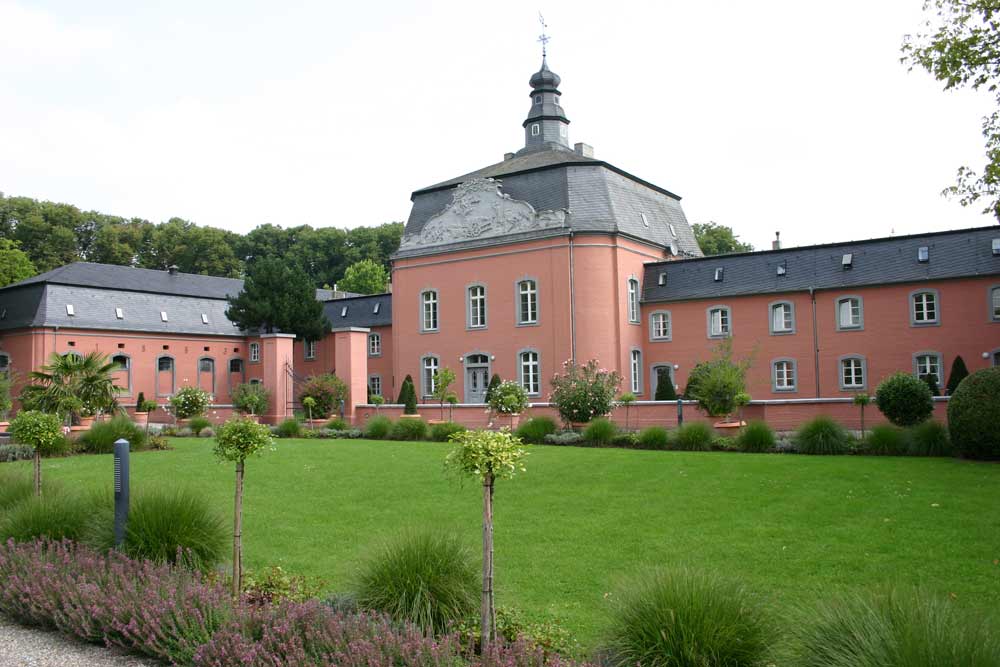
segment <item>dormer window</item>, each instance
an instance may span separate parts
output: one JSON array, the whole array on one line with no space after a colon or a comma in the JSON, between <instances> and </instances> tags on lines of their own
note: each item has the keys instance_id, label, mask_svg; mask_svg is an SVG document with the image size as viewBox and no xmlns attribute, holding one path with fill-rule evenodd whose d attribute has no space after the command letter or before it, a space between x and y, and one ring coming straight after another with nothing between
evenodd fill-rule
<instances>
[{"instance_id":1,"label":"dormer window","mask_svg":"<svg viewBox=\"0 0 1000 667\"><path fill-rule=\"evenodd\" d=\"M347 306L343 306L341 310L341 318L346 317L348 311L348 307Z\"/></svg>"},{"instance_id":2,"label":"dormer window","mask_svg":"<svg viewBox=\"0 0 1000 667\"><path fill-rule=\"evenodd\" d=\"M162 323L163 322L168 322L168 316L166 311L160 311L160 315Z\"/></svg>"},{"instance_id":3,"label":"dormer window","mask_svg":"<svg viewBox=\"0 0 1000 667\"><path fill-rule=\"evenodd\" d=\"M676 239L677 238L677 234L674 226L672 223L668 223L668 226L672 237Z\"/></svg>"},{"instance_id":4,"label":"dormer window","mask_svg":"<svg viewBox=\"0 0 1000 667\"><path fill-rule=\"evenodd\" d=\"M124 318L123 309L119 307L115 307L115 313L116 319L120 320Z\"/></svg>"},{"instance_id":5,"label":"dormer window","mask_svg":"<svg viewBox=\"0 0 1000 667\"><path fill-rule=\"evenodd\" d=\"M925 246L918 247L918 254L917 256L918 262L925 263L929 261L929 247Z\"/></svg>"},{"instance_id":6,"label":"dormer window","mask_svg":"<svg viewBox=\"0 0 1000 667\"><path fill-rule=\"evenodd\" d=\"M536 123L531 125L531 136L539 136L540 132L540 125Z\"/></svg>"},{"instance_id":7,"label":"dormer window","mask_svg":"<svg viewBox=\"0 0 1000 667\"><path fill-rule=\"evenodd\" d=\"M66 304L66 312L68 316L75 316L75 310L73 305L71 304Z\"/></svg>"},{"instance_id":8,"label":"dormer window","mask_svg":"<svg viewBox=\"0 0 1000 667\"><path fill-rule=\"evenodd\" d=\"M647 217L645 213L640 212L640 217L642 222L645 227L649 227L649 222Z\"/></svg>"},{"instance_id":9,"label":"dormer window","mask_svg":"<svg viewBox=\"0 0 1000 667\"><path fill-rule=\"evenodd\" d=\"M1000 256L1000 238L993 238L992 241L992 256Z\"/></svg>"},{"instance_id":10,"label":"dormer window","mask_svg":"<svg viewBox=\"0 0 1000 667\"><path fill-rule=\"evenodd\" d=\"M776 270L776 275L780 277L786 275L787 271L787 266L784 262L781 264L777 265Z\"/></svg>"},{"instance_id":11,"label":"dormer window","mask_svg":"<svg viewBox=\"0 0 1000 667\"><path fill-rule=\"evenodd\" d=\"M658 277L658 285L661 286L665 286L667 282L667 276L666 272L661 272Z\"/></svg>"},{"instance_id":12,"label":"dormer window","mask_svg":"<svg viewBox=\"0 0 1000 667\"><path fill-rule=\"evenodd\" d=\"M853 253L847 253L842 256L842 266L843 270L848 270L852 268L853 262Z\"/></svg>"},{"instance_id":13,"label":"dormer window","mask_svg":"<svg viewBox=\"0 0 1000 667\"><path fill-rule=\"evenodd\" d=\"M373 314L378 314L380 309L380 303L376 302L373 307Z\"/></svg>"},{"instance_id":14,"label":"dormer window","mask_svg":"<svg viewBox=\"0 0 1000 667\"><path fill-rule=\"evenodd\" d=\"M202 313L201 316L201 320L204 325L208 325L209 323L208 315L206 313Z\"/></svg>"},{"instance_id":15,"label":"dormer window","mask_svg":"<svg viewBox=\"0 0 1000 667\"><path fill-rule=\"evenodd\" d=\"M722 282L724 278L724 268L716 268L714 275L714 282Z\"/></svg>"}]
</instances>

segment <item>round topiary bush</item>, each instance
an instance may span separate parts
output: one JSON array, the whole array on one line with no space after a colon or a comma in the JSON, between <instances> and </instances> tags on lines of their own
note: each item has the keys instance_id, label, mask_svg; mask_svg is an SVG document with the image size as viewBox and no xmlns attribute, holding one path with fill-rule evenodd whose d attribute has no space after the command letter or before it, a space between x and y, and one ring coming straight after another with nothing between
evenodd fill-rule
<instances>
[{"instance_id":1,"label":"round topiary bush","mask_svg":"<svg viewBox=\"0 0 1000 667\"><path fill-rule=\"evenodd\" d=\"M584 440L593 445L600 446L607 446L611 444L618 432L617 425L602 416L591 421L585 429L583 434Z\"/></svg>"},{"instance_id":2,"label":"round topiary bush","mask_svg":"<svg viewBox=\"0 0 1000 667\"><path fill-rule=\"evenodd\" d=\"M776 441L774 432L764 421L751 421L742 431L737 438L737 443L741 451L757 453L770 451L775 447Z\"/></svg>"},{"instance_id":3,"label":"round topiary bush","mask_svg":"<svg viewBox=\"0 0 1000 667\"><path fill-rule=\"evenodd\" d=\"M797 451L804 454L819 455L838 455L847 453L850 437L845 429L828 416L819 416L801 426L794 436L794 444Z\"/></svg>"},{"instance_id":4,"label":"round topiary bush","mask_svg":"<svg viewBox=\"0 0 1000 667\"><path fill-rule=\"evenodd\" d=\"M960 455L971 458L986 459L1000 459L1000 430L997 423L997 417L1000 413L1000 367L980 370L968 376L960 383L949 401L948 410L948 421L952 444Z\"/></svg>"},{"instance_id":5,"label":"round topiary bush","mask_svg":"<svg viewBox=\"0 0 1000 667\"><path fill-rule=\"evenodd\" d=\"M667 430L663 427L653 426L642 430L638 435L636 446L643 449L662 450L667 449L669 444L669 435Z\"/></svg>"},{"instance_id":6,"label":"round topiary bush","mask_svg":"<svg viewBox=\"0 0 1000 667\"><path fill-rule=\"evenodd\" d=\"M359 607L387 614L398 622L412 622L429 635L447 632L451 624L464 620L478 610L480 582L474 554L457 535L435 531L410 531L383 545L362 565L355 584L355 598Z\"/></svg>"},{"instance_id":7,"label":"round topiary bush","mask_svg":"<svg viewBox=\"0 0 1000 667\"><path fill-rule=\"evenodd\" d=\"M542 416L530 419L520 424L514 434L525 443L534 444L543 444L547 435L554 434L558 429L557 425L553 419L549 417Z\"/></svg>"},{"instance_id":8,"label":"round topiary bush","mask_svg":"<svg viewBox=\"0 0 1000 667\"><path fill-rule=\"evenodd\" d=\"M901 427L913 426L926 420L933 414L933 397L927 383L907 373L899 372L888 377L877 386L875 402L877 406L890 422Z\"/></svg>"},{"instance_id":9,"label":"round topiary bush","mask_svg":"<svg viewBox=\"0 0 1000 667\"><path fill-rule=\"evenodd\" d=\"M776 634L770 617L760 599L738 584L713 575L684 571L655 570L633 580L613 597L614 607L606 641L607 664L617 667L650 667L713 666L748 667L764 664L774 643Z\"/></svg>"}]
</instances>

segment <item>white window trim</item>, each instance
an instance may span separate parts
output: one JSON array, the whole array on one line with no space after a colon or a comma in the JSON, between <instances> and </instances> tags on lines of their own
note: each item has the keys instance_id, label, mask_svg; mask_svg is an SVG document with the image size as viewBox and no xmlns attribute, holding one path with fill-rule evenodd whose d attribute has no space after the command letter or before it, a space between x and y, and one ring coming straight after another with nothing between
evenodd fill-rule
<instances>
[{"instance_id":1,"label":"white window trim","mask_svg":"<svg viewBox=\"0 0 1000 667\"><path fill-rule=\"evenodd\" d=\"M733 333L733 326L732 309L727 305L719 304L706 308L706 322L707 328L706 330L708 339L723 339L732 337ZM725 311L727 315L726 319L727 331L718 334L714 334L712 328L712 313L719 310Z\"/></svg>"},{"instance_id":2,"label":"white window trim","mask_svg":"<svg viewBox=\"0 0 1000 667\"><path fill-rule=\"evenodd\" d=\"M632 276L627 279L626 291L627 307L627 317L630 324L641 324L640 289L640 284L636 277Z\"/></svg>"},{"instance_id":3,"label":"white window trim","mask_svg":"<svg viewBox=\"0 0 1000 667\"><path fill-rule=\"evenodd\" d=\"M792 335L797 333L797 322L795 306L794 302L787 300L780 300L768 303L769 331L770 335L780 336L785 335ZM791 313L791 325L789 329L775 329L774 324L774 319L775 309L781 306L788 306Z\"/></svg>"},{"instance_id":4,"label":"white window trim","mask_svg":"<svg viewBox=\"0 0 1000 667\"><path fill-rule=\"evenodd\" d=\"M304 347L303 351L305 360L315 360L317 355L316 356L317 341L304 340L303 343Z\"/></svg>"},{"instance_id":5,"label":"white window trim","mask_svg":"<svg viewBox=\"0 0 1000 667\"><path fill-rule=\"evenodd\" d=\"M368 335L368 357L378 357L382 356L382 347L381 334L379 333L373 332ZM373 347L376 349L373 353ZM373 342L375 343L374 347Z\"/></svg>"},{"instance_id":6,"label":"white window trim","mask_svg":"<svg viewBox=\"0 0 1000 667\"><path fill-rule=\"evenodd\" d=\"M419 298L419 320L421 333L432 333L440 331L440 296L437 289L429 288L421 290ZM427 327L426 307L427 305L426 299L427 295L433 295L433 301L434 327Z\"/></svg>"},{"instance_id":7,"label":"white window trim","mask_svg":"<svg viewBox=\"0 0 1000 667\"><path fill-rule=\"evenodd\" d=\"M849 354L838 357L837 365L838 379L838 383L841 391L855 391L867 389L868 385L868 375L867 360L863 355L855 354ZM848 385L844 383L844 379L843 366L844 362L852 359L861 360L862 383L859 385Z\"/></svg>"},{"instance_id":8,"label":"white window trim","mask_svg":"<svg viewBox=\"0 0 1000 667\"><path fill-rule=\"evenodd\" d=\"M649 342L668 342L672 341L672 314L670 310L657 310L649 313ZM666 315L666 336L657 336L655 321L658 315Z\"/></svg>"},{"instance_id":9,"label":"white window trim","mask_svg":"<svg viewBox=\"0 0 1000 667\"><path fill-rule=\"evenodd\" d=\"M515 321L518 326L538 326L540 322L539 283L537 278L530 276L524 276L515 281ZM532 297L534 301L535 318L532 320L522 320L521 301L522 298L521 285L527 282L532 283L533 287Z\"/></svg>"},{"instance_id":10,"label":"white window trim","mask_svg":"<svg viewBox=\"0 0 1000 667\"><path fill-rule=\"evenodd\" d=\"M944 362L943 355L939 352L931 350L922 350L912 354L912 365L914 376L919 379L922 378L918 364L919 357L931 357L936 358L937 374L936 372L938 388L943 389L946 383L941 379L944 372Z\"/></svg>"},{"instance_id":11,"label":"white window trim","mask_svg":"<svg viewBox=\"0 0 1000 667\"><path fill-rule=\"evenodd\" d=\"M472 283L466 286L466 329L481 330L488 328L488 293L487 286L482 283ZM482 300L481 317L481 324L473 323L473 295L472 293L474 289L482 289L482 296L474 298Z\"/></svg>"},{"instance_id":12,"label":"white window trim","mask_svg":"<svg viewBox=\"0 0 1000 667\"><path fill-rule=\"evenodd\" d=\"M519 383L529 396L541 396L542 378L541 353L537 348L525 348L518 351L517 358ZM523 356L527 354L535 354L535 363L537 371L537 388L533 391L526 385L524 369L525 364Z\"/></svg>"},{"instance_id":13,"label":"white window trim","mask_svg":"<svg viewBox=\"0 0 1000 667\"><path fill-rule=\"evenodd\" d=\"M911 326L915 327L940 326L941 320L941 302L939 290L931 288L925 288L912 291L909 295L910 321ZM917 297L925 294L933 296L934 313L935 317L931 320L917 320L916 315L916 303Z\"/></svg>"},{"instance_id":14,"label":"white window trim","mask_svg":"<svg viewBox=\"0 0 1000 667\"><path fill-rule=\"evenodd\" d=\"M854 294L839 295L834 301L835 311L835 322L837 331L857 331L864 330L865 314L864 301L862 296ZM849 299L857 299L859 303L859 324L855 325L842 325L840 317L841 303Z\"/></svg>"},{"instance_id":15,"label":"white window trim","mask_svg":"<svg viewBox=\"0 0 1000 667\"><path fill-rule=\"evenodd\" d=\"M1000 322L1000 313L994 306L994 295L997 295L998 305L1000 305L1000 285L994 285L989 287L987 291L988 305L989 321L994 322Z\"/></svg>"},{"instance_id":16,"label":"white window trim","mask_svg":"<svg viewBox=\"0 0 1000 667\"><path fill-rule=\"evenodd\" d=\"M536 123L531 125L531 136L534 137L540 136L541 132L540 124Z\"/></svg>"},{"instance_id":17,"label":"white window trim","mask_svg":"<svg viewBox=\"0 0 1000 667\"><path fill-rule=\"evenodd\" d=\"M784 357L780 357L771 360L771 387L773 393L797 393L799 385L797 361L793 358ZM777 380L777 368L779 363L785 363L790 364L792 383L792 387L779 387Z\"/></svg>"},{"instance_id":18,"label":"white window trim","mask_svg":"<svg viewBox=\"0 0 1000 667\"><path fill-rule=\"evenodd\" d=\"M248 359L249 363L260 363L261 357L261 352L260 343L254 342L250 342L248 348Z\"/></svg>"},{"instance_id":19,"label":"white window trim","mask_svg":"<svg viewBox=\"0 0 1000 667\"><path fill-rule=\"evenodd\" d=\"M630 389L632 393L638 396L643 394L643 357L641 349L633 347L630 351L629 361L630 367Z\"/></svg>"},{"instance_id":20,"label":"white window trim","mask_svg":"<svg viewBox=\"0 0 1000 667\"><path fill-rule=\"evenodd\" d=\"M368 380L368 389L369 393L373 396L383 396L383 392L382 381L381 375L377 374L370 374ZM377 380L378 386L378 391L373 391L373 380Z\"/></svg>"},{"instance_id":21,"label":"white window trim","mask_svg":"<svg viewBox=\"0 0 1000 667\"><path fill-rule=\"evenodd\" d=\"M433 393L433 375L441 370L440 359L439 355L433 354L424 354L420 360L420 385L421 397L426 398L430 398ZM433 358L435 361L434 371L430 377L426 376L427 367L426 366L426 361Z\"/></svg>"}]
</instances>

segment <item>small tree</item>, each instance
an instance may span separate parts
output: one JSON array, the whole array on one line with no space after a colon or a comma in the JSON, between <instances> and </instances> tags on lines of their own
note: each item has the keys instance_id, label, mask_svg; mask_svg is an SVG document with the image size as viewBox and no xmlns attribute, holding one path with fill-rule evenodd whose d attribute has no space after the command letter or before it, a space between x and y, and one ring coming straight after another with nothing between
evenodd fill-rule
<instances>
[{"instance_id":1,"label":"small tree","mask_svg":"<svg viewBox=\"0 0 1000 667\"><path fill-rule=\"evenodd\" d=\"M54 414L49 414L33 410L20 410L11 424L10 429L14 442L34 447L34 490L36 496L41 496L41 457L56 451L63 438L62 424L60 418Z\"/></svg>"},{"instance_id":2,"label":"small tree","mask_svg":"<svg viewBox=\"0 0 1000 667\"><path fill-rule=\"evenodd\" d=\"M737 394L734 398L734 404L738 412L738 422L740 429L744 425L743 416L743 408L751 402L751 396L745 391Z\"/></svg>"},{"instance_id":3,"label":"small tree","mask_svg":"<svg viewBox=\"0 0 1000 667\"><path fill-rule=\"evenodd\" d=\"M454 406L458 404L459 400L457 396L454 392L448 394L445 400L449 405L449 421L453 421L453 412Z\"/></svg>"},{"instance_id":4,"label":"small tree","mask_svg":"<svg viewBox=\"0 0 1000 667\"><path fill-rule=\"evenodd\" d=\"M269 391L260 383L243 383L236 386L233 392L232 398L234 407L242 413L250 415L261 415L266 411L269 399Z\"/></svg>"},{"instance_id":5,"label":"small tree","mask_svg":"<svg viewBox=\"0 0 1000 667\"><path fill-rule=\"evenodd\" d=\"M564 362L564 373L555 375L551 382L553 389L551 400L556 406L562 419L569 423L585 423L594 418L608 415L614 407L615 397L622 380L620 373L601 368L596 360L591 360L582 366L572 361Z\"/></svg>"},{"instance_id":6,"label":"small tree","mask_svg":"<svg viewBox=\"0 0 1000 667\"><path fill-rule=\"evenodd\" d=\"M950 372L949 378L946 387L946 394L950 396L953 395L962 380L970 374L962 357L960 355L955 357Z\"/></svg>"},{"instance_id":7,"label":"small tree","mask_svg":"<svg viewBox=\"0 0 1000 667\"><path fill-rule=\"evenodd\" d=\"M629 417L630 406L636 402L637 398L635 394L631 392L625 392L619 397L618 401L625 409L625 429L626 431L630 430Z\"/></svg>"},{"instance_id":8,"label":"small tree","mask_svg":"<svg viewBox=\"0 0 1000 667\"><path fill-rule=\"evenodd\" d=\"M514 415L522 413L528 407L528 400L526 392L520 384L512 381L503 381L496 387L490 398L489 406L492 411L498 414L509 416L512 424Z\"/></svg>"},{"instance_id":9,"label":"small tree","mask_svg":"<svg viewBox=\"0 0 1000 667\"><path fill-rule=\"evenodd\" d=\"M369 400L370 403L375 406L376 416L379 412L380 408L385 402L384 396L378 395L372 395Z\"/></svg>"},{"instance_id":10,"label":"small tree","mask_svg":"<svg viewBox=\"0 0 1000 667\"><path fill-rule=\"evenodd\" d=\"M221 426L216 437L215 454L220 461L230 461L236 463L236 484L234 506L233 563L233 597L239 596L241 589L242 565L242 506L245 459L274 444L268 427L246 418L232 418Z\"/></svg>"},{"instance_id":11,"label":"small tree","mask_svg":"<svg viewBox=\"0 0 1000 667\"><path fill-rule=\"evenodd\" d=\"M889 421L898 426L905 427L916 425L928 419L933 412L933 399L928 386L921 380L908 373L898 372L883 380L877 387L875 399L876 405Z\"/></svg>"},{"instance_id":12,"label":"small tree","mask_svg":"<svg viewBox=\"0 0 1000 667\"><path fill-rule=\"evenodd\" d=\"M171 396L170 401L177 419L187 419L205 414L211 402L211 396L206 391L194 386L184 386L178 390Z\"/></svg>"},{"instance_id":13,"label":"small tree","mask_svg":"<svg viewBox=\"0 0 1000 667\"><path fill-rule=\"evenodd\" d=\"M401 386L398 402L404 405L404 414L409 415L417 415L417 402L414 384L411 376L407 374Z\"/></svg>"},{"instance_id":14,"label":"small tree","mask_svg":"<svg viewBox=\"0 0 1000 667\"><path fill-rule=\"evenodd\" d=\"M434 373L433 382L434 388L432 393L432 397L439 402L441 419L444 420L444 405L450 392L450 387L454 382L456 378L455 373L449 368L443 368Z\"/></svg>"},{"instance_id":15,"label":"small tree","mask_svg":"<svg viewBox=\"0 0 1000 667\"><path fill-rule=\"evenodd\" d=\"M664 368L657 369L657 385L654 400L661 401L676 401L677 395L674 385L672 376L669 370Z\"/></svg>"},{"instance_id":16,"label":"small tree","mask_svg":"<svg viewBox=\"0 0 1000 667\"><path fill-rule=\"evenodd\" d=\"M305 408L307 412L307 419L310 425L310 428L312 428L312 418L313 410L316 406L316 399L311 396L307 396L302 399L302 404Z\"/></svg>"},{"instance_id":17,"label":"small tree","mask_svg":"<svg viewBox=\"0 0 1000 667\"><path fill-rule=\"evenodd\" d=\"M863 440L865 437L865 407L870 404L871 400L869 394L862 392L854 395L853 403L860 408L860 416L861 436Z\"/></svg>"},{"instance_id":18,"label":"small tree","mask_svg":"<svg viewBox=\"0 0 1000 667\"><path fill-rule=\"evenodd\" d=\"M449 437L457 446L446 458L446 466L458 473L478 478L483 486L483 580L481 610L481 634L483 655L487 655L489 643L495 638L495 604L494 591L493 506L494 484L497 479L507 479L526 470L523 460L527 454L520 439L504 429L498 432L477 430L460 432Z\"/></svg>"},{"instance_id":19,"label":"small tree","mask_svg":"<svg viewBox=\"0 0 1000 667\"><path fill-rule=\"evenodd\" d=\"M716 417L730 415L738 407L736 397L746 392L746 374L751 365L749 360L734 360L731 341L727 340L719 344L715 351L713 359L708 362L696 365L691 374L686 392L687 397L697 400L700 406L708 415Z\"/></svg>"}]
</instances>

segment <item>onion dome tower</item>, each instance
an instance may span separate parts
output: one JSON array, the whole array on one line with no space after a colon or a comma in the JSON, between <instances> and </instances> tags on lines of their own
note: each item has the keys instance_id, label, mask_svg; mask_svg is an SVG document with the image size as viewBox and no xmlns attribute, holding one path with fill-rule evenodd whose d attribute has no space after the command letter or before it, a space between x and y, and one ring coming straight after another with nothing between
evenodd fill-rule
<instances>
[{"instance_id":1,"label":"onion dome tower","mask_svg":"<svg viewBox=\"0 0 1000 667\"><path fill-rule=\"evenodd\" d=\"M549 69L544 54L541 69L531 76L529 83L532 89L531 96L532 104L527 118L523 123L525 134L525 147L519 153L530 152L545 149L555 149L572 150L569 142L568 131L569 121L560 103L561 93L558 88L562 79Z\"/></svg>"}]
</instances>

